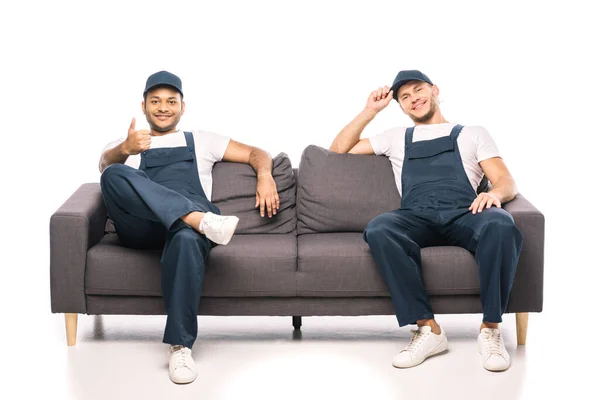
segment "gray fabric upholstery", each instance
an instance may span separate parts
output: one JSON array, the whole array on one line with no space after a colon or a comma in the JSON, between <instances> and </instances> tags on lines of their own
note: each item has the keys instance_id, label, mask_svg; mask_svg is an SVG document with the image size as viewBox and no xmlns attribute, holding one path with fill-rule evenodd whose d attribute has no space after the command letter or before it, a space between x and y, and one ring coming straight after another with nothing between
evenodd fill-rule
<instances>
[{"instance_id":1,"label":"gray fabric upholstery","mask_svg":"<svg viewBox=\"0 0 600 400\"><path fill-rule=\"evenodd\" d=\"M199 310L199 315L241 316L245 315L288 316L330 316L394 315L394 311L389 297L336 298L326 297L285 297L213 298L201 298ZM161 297L132 296L91 296L87 295L89 314L166 315ZM457 296L431 296L431 302L434 313L441 314L482 313L481 304L478 295L461 295Z\"/></svg>"},{"instance_id":2,"label":"gray fabric upholstery","mask_svg":"<svg viewBox=\"0 0 600 400\"><path fill-rule=\"evenodd\" d=\"M106 219L106 212L100 190L99 184L90 183L80 186L66 202L50 217L50 274L51 308L53 312L86 313L86 308L84 282L86 263L86 257L88 249L100 241L104 233L104 226Z\"/></svg>"},{"instance_id":3,"label":"gray fabric upholstery","mask_svg":"<svg viewBox=\"0 0 600 400\"><path fill-rule=\"evenodd\" d=\"M518 228L524 236L523 248L521 253L513 286L509 300L509 309L516 310L513 312L530 311L541 312L543 303L543 279L545 228L545 219L542 213L522 195L518 194L514 200L503 205L504 209L512 215Z\"/></svg>"},{"instance_id":4,"label":"gray fabric upholstery","mask_svg":"<svg viewBox=\"0 0 600 400\"><path fill-rule=\"evenodd\" d=\"M383 156L343 154L335 153L317 146L308 146L302 154L299 170L298 185L298 234L326 232L362 232L370 220L380 214L400 207L400 197L395 183L392 169L389 159Z\"/></svg>"},{"instance_id":5,"label":"gray fabric upholstery","mask_svg":"<svg viewBox=\"0 0 600 400\"><path fill-rule=\"evenodd\" d=\"M272 218L261 217L258 210L255 206L257 178L255 171L247 164L224 162L215 163L212 173L213 179L212 202L219 207L223 215L234 215L241 218L235 234L261 233L280 234L295 232L296 226L296 182L291 162L286 154L281 153L273 159L273 169L272 173L276 184L280 200L280 208Z\"/></svg>"},{"instance_id":6,"label":"gray fabric upholstery","mask_svg":"<svg viewBox=\"0 0 600 400\"><path fill-rule=\"evenodd\" d=\"M298 296L336 297L367 297L388 296L388 290L378 273L377 268L367 244L360 233L301 234L298 238ZM479 294L478 267L472 254L463 248L448 246L422 248L423 276L426 289L430 295L452 295Z\"/></svg>"},{"instance_id":7,"label":"gray fabric upholstery","mask_svg":"<svg viewBox=\"0 0 600 400\"><path fill-rule=\"evenodd\" d=\"M274 235L256 234L254 235L235 235L227 246L217 246L212 249L207 260L203 293L203 297L296 296L296 281L295 277L297 258L296 235ZM87 294L106 295L162 296L161 287L161 268L160 261L161 251L131 249L120 246L117 234L105 235L102 241L88 252L87 268L85 282Z\"/></svg>"}]
</instances>

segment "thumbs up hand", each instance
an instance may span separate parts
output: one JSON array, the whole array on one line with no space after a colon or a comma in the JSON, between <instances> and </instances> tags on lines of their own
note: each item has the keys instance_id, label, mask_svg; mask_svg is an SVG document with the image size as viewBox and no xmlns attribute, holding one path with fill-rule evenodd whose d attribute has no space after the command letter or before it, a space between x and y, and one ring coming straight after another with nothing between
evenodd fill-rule
<instances>
[{"instance_id":1,"label":"thumbs up hand","mask_svg":"<svg viewBox=\"0 0 600 400\"><path fill-rule=\"evenodd\" d=\"M128 135L123 147L125 152L129 155L136 155L140 153L149 149L151 144L151 136L149 130L136 130L135 127L136 122L135 118L133 118L128 131Z\"/></svg>"}]
</instances>

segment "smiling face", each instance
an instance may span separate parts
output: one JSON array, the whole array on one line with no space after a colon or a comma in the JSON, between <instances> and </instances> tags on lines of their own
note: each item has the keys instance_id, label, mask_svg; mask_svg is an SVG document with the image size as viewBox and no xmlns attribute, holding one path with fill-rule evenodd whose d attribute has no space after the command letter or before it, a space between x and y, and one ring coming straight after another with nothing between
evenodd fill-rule
<instances>
[{"instance_id":1,"label":"smiling face","mask_svg":"<svg viewBox=\"0 0 600 400\"><path fill-rule=\"evenodd\" d=\"M439 113L439 109L437 101L437 97L439 93L439 89L435 85L431 85L425 82L417 81L409 81L399 88L398 100L403 111L417 124L421 124L430 123Z\"/></svg>"},{"instance_id":2,"label":"smiling face","mask_svg":"<svg viewBox=\"0 0 600 400\"><path fill-rule=\"evenodd\" d=\"M181 94L173 88L169 87L158 87L147 92L145 99L142 103L142 109L151 128L151 134L156 135L162 135L176 131L177 125L185 110L185 104L182 100Z\"/></svg>"}]
</instances>

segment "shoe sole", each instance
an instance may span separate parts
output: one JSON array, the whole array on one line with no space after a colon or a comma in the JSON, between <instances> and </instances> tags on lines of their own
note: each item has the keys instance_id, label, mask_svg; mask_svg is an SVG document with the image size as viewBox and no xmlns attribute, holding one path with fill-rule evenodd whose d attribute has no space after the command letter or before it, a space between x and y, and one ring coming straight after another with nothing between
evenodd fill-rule
<instances>
[{"instance_id":1,"label":"shoe sole","mask_svg":"<svg viewBox=\"0 0 600 400\"><path fill-rule=\"evenodd\" d=\"M428 358L442 353L447 351L448 349L448 342L446 337L440 344L434 348L432 352L426 355L423 359L416 363L411 365L401 366L396 365L392 363L393 366L397 368L411 368L417 366L421 364Z\"/></svg>"},{"instance_id":2,"label":"shoe sole","mask_svg":"<svg viewBox=\"0 0 600 400\"><path fill-rule=\"evenodd\" d=\"M171 381L176 384L181 385L187 384L191 383L195 381L197 377L197 374L192 380L186 381L179 381L175 379L171 378Z\"/></svg>"},{"instance_id":3,"label":"shoe sole","mask_svg":"<svg viewBox=\"0 0 600 400\"><path fill-rule=\"evenodd\" d=\"M484 365L483 367L488 371L493 372L502 372L507 370L510 366L508 367L499 369L489 368Z\"/></svg>"}]
</instances>

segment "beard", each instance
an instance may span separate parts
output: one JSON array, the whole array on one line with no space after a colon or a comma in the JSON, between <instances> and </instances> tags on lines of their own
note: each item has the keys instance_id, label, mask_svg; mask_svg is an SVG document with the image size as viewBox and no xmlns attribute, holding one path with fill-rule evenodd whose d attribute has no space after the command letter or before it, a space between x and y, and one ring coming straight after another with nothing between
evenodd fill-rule
<instances>
[{"instance_id":1,"label":"beard","mask_svg":"<svg viewBox=\"0 0 600 400\"><path fill-rule=\"evenodd\" d=\"M155 123L152 118L152 114L148 111L144 111L147 121L151 129L156 132L165 133L176 130L177 125L179 122L182 114L173 114L172 118L172 123L166 126L160 126Z\"/></svg>"},{"instance_id":2,"label":"beard","mask_svg":"<svg viewBox=\"0 0 600 400\"><path fill-rule=\"evenodd\" d=\"M437 102L432 96L429 100L430 106L430 108L428 112L422 116L418 117L411 114L410 113L410 118L416 123L425 123L432 119L438 109Z\"/></svg>"}]
</instances>

